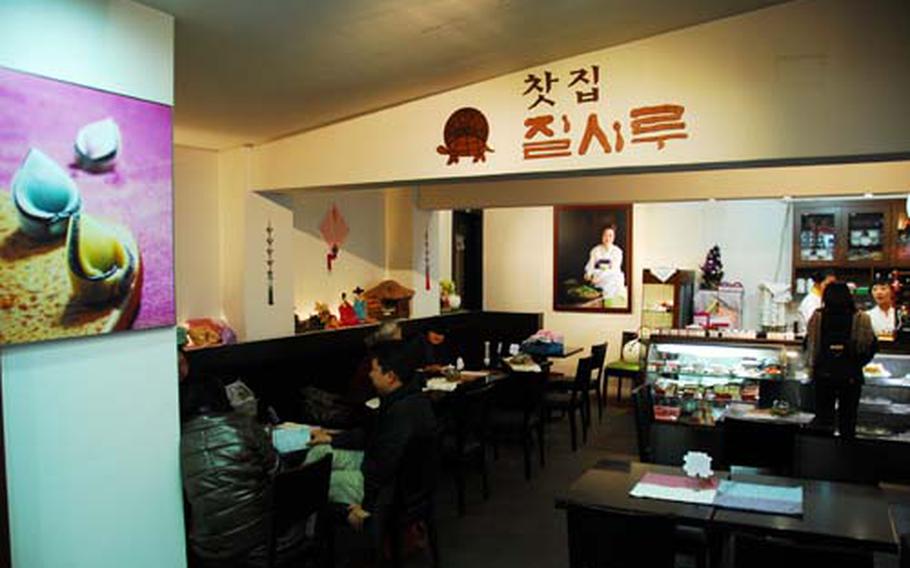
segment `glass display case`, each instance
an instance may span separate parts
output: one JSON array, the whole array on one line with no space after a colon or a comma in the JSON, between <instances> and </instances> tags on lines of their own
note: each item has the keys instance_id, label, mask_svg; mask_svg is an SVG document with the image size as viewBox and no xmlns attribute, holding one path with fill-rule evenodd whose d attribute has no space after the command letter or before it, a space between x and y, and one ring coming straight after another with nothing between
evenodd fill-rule
<instances>
[{"instance_id":1,"label":"glass display case","mask_svg":"<svg viewBox=\"0 0 910 568\"><path fill-rule=\"evenodd\" d=\"M808 380L808 374L803 366L801 345L794 341L771 341L759 339L735 339L651 335L643 352L642 367L645 371L645 379L651 390L655 420L712 426L725 414L745 415L759 408L774 406L775 413L786 415L798 410L800 403L798 390L781 388L782 384L788 382L797 385Z\"/></svg>"},{"instance_id":2,"label":"glass display case","mask_svg":"<svg viewBox=\"0 0 910 568\"><path fill-rule=\"evenodd\" d=\"M867 438L910 441L910 354L879 353L864 369L865 383L861 393L857 419L857 436Z\"/></svg>"}]
</instances>

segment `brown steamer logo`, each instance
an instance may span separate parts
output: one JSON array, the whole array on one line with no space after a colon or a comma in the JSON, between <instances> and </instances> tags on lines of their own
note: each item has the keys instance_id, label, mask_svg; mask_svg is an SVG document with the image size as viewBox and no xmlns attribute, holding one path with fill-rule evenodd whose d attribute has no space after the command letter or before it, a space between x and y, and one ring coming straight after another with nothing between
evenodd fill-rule
<instances>
[{"instance_id":1,"label":"brown steamer logo","mask_svg":"<svg viewBox=\"0 0 910 568\"><path fill-rule=\"evenodd\" d=\"M454 112L445 123L444 136L445 145L437 146L437 153L448 156L447 165L458 163L460 157L473 157L472 163L485 162L485 153L495 151L487 146L489 131L488 122L482 113L475 108L465 107Z\"/></svg>"}]
</instances>

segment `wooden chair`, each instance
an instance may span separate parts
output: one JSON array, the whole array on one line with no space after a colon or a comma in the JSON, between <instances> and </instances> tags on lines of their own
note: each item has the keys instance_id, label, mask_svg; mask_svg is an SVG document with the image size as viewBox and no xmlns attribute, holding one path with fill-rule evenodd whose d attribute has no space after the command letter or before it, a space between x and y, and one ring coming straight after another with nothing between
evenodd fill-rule
<instances>
[{"instance_id":1,"label":"wooden chair","mask_svg":"<svg viewBox=\"0 0 910 568\"><path fill-rule=\"evenodd\" d=\"M498 448L499 442L512 436L518 437L523 446L525 479L531 480L531 447L535 432L539 446L539 461L542 468L545 464L544 394L547 384L548 367L546 365L540 373L512 373L510 377L496 384L493 407L490 418L491 440L494 452L494 457L498 456Z\"/></svg>"},{"instance_id":2,"label":"wooden chair","mask_svg":"<svg viewBox=\"0 0 910 568\"><path fill-rule=\"evenodd\" d=\"M667 516L642 514L604 509L593 509L570 507L567 512L570 566L598 568L638 566L652 568L670 568L674 566L675 555L673 519Z\"/></svg>"},{"instance_id":3,"label":"wooden chair","mask_svg":"<svg viewBox=\"0 0 910 568\"><path fill-rule=\"evenodd\" d=\"M633 386L639 382L640 378L640 365L638 361L632 362L623 361L621 355L620 358L607 364L604 372L603 389L603 395L606 400L610 377L616 377L618 382L617 389L617 402L621 402L623 380L627 378L632 380ZM638 334L635 332L624 331L622 335L621 350L630 342L638 338Z\"/></svg>"},{"instance_id":4,"label":"wooden chair","mask_svg":"<svg viewBox=\"0 0 910 568\"><path fill-rule=\"evenodd\" d=\"M476 467L481 476L483 497L486 501L490 495L486 456L488 442L490 406L492 402L493 383L479 386L470 385L459 387L452 396L451 415L451 428L444 434L443 447L443 462L452 465L455 476L457 496L458 512L461 517L465 514L466 506L465 472L468 467Z\"/></svg>"},{"instance_id":5,"label":"wooden chair","mask_svg":"<svg viewBox=\"0 0 910 568\"><path fill-rule=\"evenodd\" d=\"M544 405L546 410L559 410L568 414L571 437L572 451L577 451L577 427L576 414L581 413L582 431L583 440L586 444L590 418L590 398L592 367L593 358L589 356L578 360L575 377L569 392L550 392L546 394Z\"/></svg>"},{"instance_id":6,"label":"wooden chair","mask_svg":"<svg viewBox=\"0 0 910 568\"><path fill-rule=\"evenodd\" d=\"M604 390L604 368L606 355L608 348L607 341L602 344L593 345L591 349L592 369L594 373L594 377L592 380L590 390L596 398L598 410L598 421L601 422L606 402L606 396Z\"/></svg>"},{"instance_id":7,"label":"wooden chair","mask_svg":"<svg viewBox=\"0 0 910 568\"><path fill-rule=\"evenodd\" d=\"M267 539L266 564L267 568L289 564L289 559L285 560L279 545L279 535L285 534L294 525L303 523L312 516L316 515L316 536L314 546L305 547L302 554L292 553L294 561L302 560L301 556L318 559L322 566L332 566L334 559L334 535L332 521L328 512L328 494L332 463L332 455L327 455L318 461L292 470L282 472L275 476L271 490L271 515Z\"/></svg>"}]
</instances>

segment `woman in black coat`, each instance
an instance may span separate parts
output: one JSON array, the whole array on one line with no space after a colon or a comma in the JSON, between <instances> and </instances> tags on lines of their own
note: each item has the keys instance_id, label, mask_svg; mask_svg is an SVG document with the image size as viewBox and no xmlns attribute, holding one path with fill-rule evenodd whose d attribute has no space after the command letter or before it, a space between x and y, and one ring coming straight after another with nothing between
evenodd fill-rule
<instances>
[{"instance_id":1,"label":"woman in black coat","mask_svg":"<svg viewBox=\"0 0 910 568\"><path fill-rule=\"evenodd\" d=\"M863 368L877 352L877 340L868 315L856 309L850 290L844 282L834 282L825 288L822 307L815 311L808 323L806 355L811 368L815 392L816 408L815 425L833 432L835 420L835 401L837 405L837 419L838 431L842 437L851 437L855 435L857 411L862 385L864 381Z\"/></svg>"}]
</instances>

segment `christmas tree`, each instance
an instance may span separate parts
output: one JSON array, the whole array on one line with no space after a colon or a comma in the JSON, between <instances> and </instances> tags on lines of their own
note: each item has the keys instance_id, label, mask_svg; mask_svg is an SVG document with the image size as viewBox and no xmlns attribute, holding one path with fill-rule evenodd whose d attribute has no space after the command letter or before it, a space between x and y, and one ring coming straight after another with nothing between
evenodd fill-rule
<instances>
[{"instance_id":1,"label":"christmas tree","mask_svg":"<svg viewBox=\"0 0 910 568\"><path fill-rule=\"evenodd\" d=\"M704 264L700 267L702 272L702 281L701 288L715 290L720 286L724 275L723 266L721 259L721 254L719 246L715 245L708 252Z\"/></svg>"}]
</instances>

